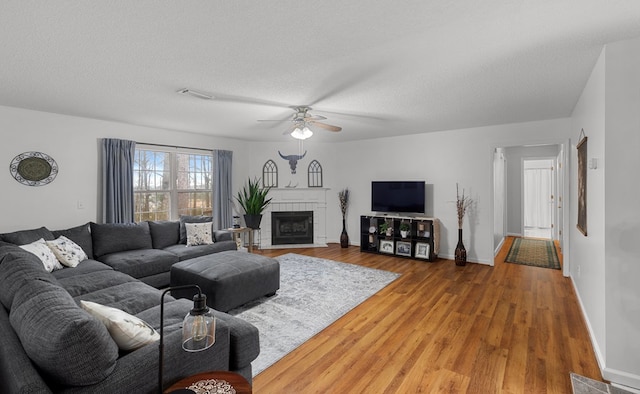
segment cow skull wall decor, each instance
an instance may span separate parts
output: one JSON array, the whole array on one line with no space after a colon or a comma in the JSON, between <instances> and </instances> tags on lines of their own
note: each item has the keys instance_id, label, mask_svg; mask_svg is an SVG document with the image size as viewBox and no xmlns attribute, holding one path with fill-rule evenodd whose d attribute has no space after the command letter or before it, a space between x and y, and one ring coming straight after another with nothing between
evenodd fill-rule
<instances>
[{"instance_id":1,"label":"cow skull wall decor","mask_svg":"<svg viewBox=\"0 0 640 394\"><path fill-rule=\"evenodd\" d=\"M306 154L307 152L306 150L303 155L288 155L286 156L284 155L279 151L278 150L279 156L288 161L290 166L291 172L291 174L296 174L296 169L298 160L302 159Z\"/></svg>"}]
</instances>

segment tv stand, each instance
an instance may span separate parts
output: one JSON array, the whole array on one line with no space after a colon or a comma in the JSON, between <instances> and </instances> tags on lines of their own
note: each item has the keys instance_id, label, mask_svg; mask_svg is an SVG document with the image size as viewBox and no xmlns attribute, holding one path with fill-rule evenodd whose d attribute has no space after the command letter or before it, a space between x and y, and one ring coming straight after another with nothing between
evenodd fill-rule
<instances>
[{"instance_id":1,"label":"tv stand","mask_svg":"<svg viewBox=\"0 0 640 394\"><path fill-rule=\"evenodd\" d=\"M435 260L439 251L439 236L440 224L437 218L395 216L391 215L381 216L360 216L360 251L369 253L386 254L401 257L426 260L431 262Z\"/></svg>"}]
</instances>

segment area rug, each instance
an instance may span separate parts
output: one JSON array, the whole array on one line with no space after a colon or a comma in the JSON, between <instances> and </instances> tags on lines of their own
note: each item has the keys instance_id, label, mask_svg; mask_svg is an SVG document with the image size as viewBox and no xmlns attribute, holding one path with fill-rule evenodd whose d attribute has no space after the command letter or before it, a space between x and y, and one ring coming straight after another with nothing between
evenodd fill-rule
<instances>
[{"instance_id":1,"label":"area rug","mask_svg":"<svg viewBox=\"0 0 640 394\"><path fill-rule=\"evenodd\" d=\"M380 290L398 278L400 274L329 260L289 253L276 258L280 263L280 288L275 296L262 298L228 312L253 324L259 329L260 353L258 357L252 364L253 376L255 376Z\"/></svg>"},{"instance_id":2,"label":"area rug","mask_svg":"<svg viewBox=\"0 0 640 394\"><path fill-rule=\"evenodd\" d=\"M530 239L522 238L515 238L507 255L505 262L513 263L532 266L555 269L560 269L559 261L553 241L547 240Z\"/></svg>"}]
</instances>

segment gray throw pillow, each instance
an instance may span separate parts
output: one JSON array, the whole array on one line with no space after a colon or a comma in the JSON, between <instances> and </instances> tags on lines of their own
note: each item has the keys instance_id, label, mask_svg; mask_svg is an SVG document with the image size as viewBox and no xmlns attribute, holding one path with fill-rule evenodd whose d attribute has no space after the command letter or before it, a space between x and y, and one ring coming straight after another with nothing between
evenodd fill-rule
<instances>
[{"instance_id":1,"label":"gray throw pillow","mask_svg":"<svg viewBox=\"0 0 640 394\"><path fill-rule=\"evenodd\" d=\"M175 245L179 243L180 233L180 221L150 221L148 222L152 238L153 248L158 249L162 249L172 245Z\"/></svg>"},{"instance_id":2,"label":"gray throw pillow","mask_svg":"<svg viewBox=\"0 0 640 394\"><path fill-rule=\"evenodd\" d=\"M29 244L38 240L42 237L45 241L48 240L54 240L55 238L51 231L44 227L39 227L41 228L27 230L23 230L10 233L1 234L0 237L3 241L18 245L24 245Z\"/></svg>"},{"instance_id":3,"label":"gray throw pillow","mask_svg":"<svg viewBox=\"0 0 640 394\"><path fill-rule=\"evenodd\" d=\"M187 244L187 235L186 230L185 223L197 223L212 222L213 220L212 216L198 216L180 215L180 244Z\"/></svg>"},{"instance_id":4,"label":"gray throw pillow","mask_svg":"<svg viewBox=\"0 0 640 394\"><path fill-rule=\"evenodd\" d=\"M93 250L94 256L99 257L109 254L123 251L145 249L153 249L148 222L144 222L127 224L116 223L102 224L91 222L90 225L93 244Z\"/></svg>"},{"instance_id":5,"label":"gray throw pillow","mask_svg":"<svg viewBox=\"0 0 640 394\"><path fill-rule=\"evenodd\" d=\"M81 309L67 292L59 286L39 280L31 280L17 291L9 315L10 322L30 359L53 381L61 385L80 386L91 385L100 382L110 375L115 367L119 355L118 347L109 334L104 324Z\"/></svg>"},{"instance_id":6,"label":"gray throw pillow","mask_svg":"<svg viewBox=\"0 0 640 394\"><path fill-rule=\"evenodd\" d=\"M80 246L84 251L87 255L89 259L93 259L93 254L92 239L89 226L89 222L84 224L76 227L62 230L58 230L52 231L52 233L56 239L61 236L65 236Z\"/></svg>"}]
</instances>

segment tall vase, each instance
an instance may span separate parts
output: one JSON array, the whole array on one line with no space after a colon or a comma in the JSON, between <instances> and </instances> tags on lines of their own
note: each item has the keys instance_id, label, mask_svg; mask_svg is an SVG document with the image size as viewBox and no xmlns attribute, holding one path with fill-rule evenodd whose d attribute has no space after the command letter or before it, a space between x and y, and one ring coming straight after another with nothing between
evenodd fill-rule
<instances>
[{"instance_id":1,"label":"tall vase","mask_svg":"<svg viewBox=\"0 0 640 394\"><path fill-rule=\"evenodd\" d=\"M342 221L343 227L342 232L340 238L340 244L342 248L347 248L349 245L349 239L347 231L346 230L345 219L344 216Z\"/></svg>"},{"instance_id":2,"label":"tall vase","mask_svg":"<svg viewBox=\"0 0 640 394\"><path fill-rule=\"evenodd\" d=\"M462 239L463 235L463 231L460 227L460 229L458 229L458 242L455 251L455 262L457 266L464 266L466 265L467 257L466 249L465 248Z\"/></svg>"}]
</instances>

